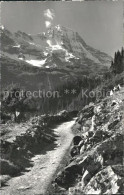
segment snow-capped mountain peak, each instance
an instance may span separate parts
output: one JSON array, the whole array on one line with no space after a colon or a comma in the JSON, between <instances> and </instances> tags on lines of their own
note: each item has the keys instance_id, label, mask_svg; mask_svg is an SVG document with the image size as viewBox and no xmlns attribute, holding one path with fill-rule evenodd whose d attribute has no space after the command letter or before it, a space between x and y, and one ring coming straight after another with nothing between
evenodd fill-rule
<instances>
[{"instance_id":1,"label":"snow-capped mountain peak","mask_svg":"<svg viewBox=\"0 0 124 195\"><path fill-rule=\"evenodd\" d=\"M45 67L61 67L63 68L67 66L70 67L74 66L78 66L83 67L95 65L99 66L103 65L104 66L109 66L112 59L111 57L103 52L101 52L87 45L80 35L76 32L71 29L65 27L60 25L55 25L57 26L52 26L45 32L35 35L27 34L24 32L19 31L15 33L11 33L11 32L7 30L2 28L2 52L7 55L9 55L9 57L18 59L18 55L21 53L19 52L23 53L23 60L24 60L33 65L39 64L38 65L38 66Z\"/></svg>"}]
</instances>

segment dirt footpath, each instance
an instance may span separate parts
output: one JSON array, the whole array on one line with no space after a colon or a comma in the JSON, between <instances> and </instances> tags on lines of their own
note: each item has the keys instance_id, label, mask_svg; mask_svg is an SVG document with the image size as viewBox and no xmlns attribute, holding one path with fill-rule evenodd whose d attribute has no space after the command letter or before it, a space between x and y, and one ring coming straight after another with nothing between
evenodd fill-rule
<instances>
[{"instance_id":1,"label":"dirt footpath","mask_svg":"<svg viewBox=\"0 0 124 195\"><path fill-rule=\"evenodd\" d=\"M53 149L55 150L48 151L43 155L37 155L31 159L33 166L34 167L28 168L29 172L25 172L24 175L18 176L20 177L15 177L9 180L6 187L4 187L0 190L0 194L3 195L36 195L47 194L47 189L52 180L57 168L62 160L71 143L73 136L71 129L75 121L76 120L71 120L73 121L66 122L58 126L57 128L53 129L55 134L59 135L58 136L57 140L54 142L58 145Z\"/></svg>"}]
</instances>

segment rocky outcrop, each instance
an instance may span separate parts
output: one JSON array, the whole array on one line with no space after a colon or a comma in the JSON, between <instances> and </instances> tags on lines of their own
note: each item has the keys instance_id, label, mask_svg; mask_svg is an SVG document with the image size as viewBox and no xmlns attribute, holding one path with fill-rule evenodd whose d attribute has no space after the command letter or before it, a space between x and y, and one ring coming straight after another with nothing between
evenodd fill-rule
<instances>
[{"instance_id":1,"label":"rocky outcrop","mask_svg":"<svg viewBox=\"0 0 124 195\"><path fill-rule=\"evenodd\" d=\"M107 97L99 102L95 104L91 103L80 111L78 117L74 126L73 127L73 131L75 134L70 151L71 158L69 164L61 171L57 174L55 181L61 187L66 189L66 194L103 194L123 194L124 192L123 184L124 178L123 156L124 126L123 128L124 112L124 103L123 94L124 88L120 91L114 93L112 97ZM116 102L113 106L113 101Z\"/></svg>"},{"instance_id":2,"label":"rocky outcrop","mask_svg":"<svg viewBox=\"0 0 124 195\"><path fill-rule=\"evenodd\" d=\"M85 194L112 194L121 193L121 195L124 191L122 189L122 183L124 180L119 174L116 174L116 173L112 167L113 166L107 166L107 167L103 169L94 176L83 190ZM121 171L123 171L123 166L122 169Z\"/></svg>"},{"instance_id":3,"label":"rocky outcrop","mask_svg":"<svg viewBox=\"0 0 124 195\"><path fill-rule=\"evenodd\" d=\"M69 194L74 194L72 195L78 194L82 194L83 191L83 194L123 194L124 190L123 189L123 183L124 179L122 177L121 173L119 174L116 173L116 171L114 171L114 167L110 166L106 166L108 167L104 168L100 171L93 177L91 179L91 175L87 172L86 176L84 177L87 178L89 180L91 180L86 184L88 185L85 185L85 181L83 177L80 182L77 184L75 188L69 188ZM121 170L120 172L123 171L123 167L122 166L117 168Z\"/></svg>"}]
</instances>

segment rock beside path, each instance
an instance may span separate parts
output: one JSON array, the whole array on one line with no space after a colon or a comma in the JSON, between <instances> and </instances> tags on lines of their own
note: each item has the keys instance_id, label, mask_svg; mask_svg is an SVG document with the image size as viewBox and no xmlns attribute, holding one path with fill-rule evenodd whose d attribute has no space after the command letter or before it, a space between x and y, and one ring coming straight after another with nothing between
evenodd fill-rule
<instances>
[{"instance_id":1,"label":"rock beside path","mask_svg":"<svg viewBox=\"0 0 124 195\"><path fill-rule=\"evenodd\" d=\"M86 106L80 111L76 122L73 127L73 131L75 134L70 150L71 157L70 162L64 169L60 171L56 177L55 181L57 185L67 190L65 194L75 195L84 194L124 194L124 190L123 186L124 180L123 150L124 136L124 96L123 98L124 91L123 87L119 92L114 93L112 97L107 97L97 103L93 103Z\"/></svg>"}]
</instances>

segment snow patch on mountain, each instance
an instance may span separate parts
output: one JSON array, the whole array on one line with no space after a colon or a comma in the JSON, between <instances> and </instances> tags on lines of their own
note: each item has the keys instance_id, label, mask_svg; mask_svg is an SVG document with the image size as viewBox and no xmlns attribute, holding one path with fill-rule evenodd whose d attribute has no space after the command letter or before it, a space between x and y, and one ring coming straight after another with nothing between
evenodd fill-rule
<instances>
[{"instance_id":1,"label":"snow patch on mountain","mask_svg":"<svg viewBox=\"0 0 124 195\"><path fill-rule=\"evenodd\" d=\"M31 45L35 45L35 43L31 42L28 43Z\"/></svg>"},{"instance_id":2,"label":"snow patch on mountain","mask_svg":"<svg viewBox=\"0 0 124 195\"><path fill-rule=\"evenodd\" d=\"M50 66L46 66L46 68L50 68Z\"/></svg>"},{"instance_id":3,"label":"snow patch on mountain","mask_svg":"<svg viewBox=\"0 0 124 195\"><path fill-rule=\"evenodd\" d=\"M58 25L54 27L59 31L61 31L61 29L60 25Z\"/></svg>"},{"instance_id":4,"label":"snow patch on mountain","mask_svg":"<svg viewBox=\"0 0 124 195\"><path fill-rule=\"evenodd\" d=\"M47 43L49 46L48 50L52 53L55 53L60 54L60 53L65 55L63 56L62 54L62 59L65 59L66 62L70 62L70 59L74 58L75 59L80 59L78 58L72 53L67 50L68 49L63 48L62 44L64 43L62 41L58 42L56 40L56 44L53 44L51 40L49 40L51 39L47 40Z\"/></svg>"},{"instance_id":5,"label":"snow patch on mountain","mask_svg":"<svg viewBox=\"0 0 124 195\"><path fill-rule=\"evenodd\" d=\"M72 53L70 53L66 50L65 49L66 53L65 60L68 62L70 62L70 59L74 58L77 59Z\"/></svg>"},{"instance_id":6,"label":"snow patch on mountain","mask_svg":"<svg viewBox=\"0 0 124 195\"><path fill-rule=\"evenodd\" d=\"M14 45L16 46L11 46L15 48L20 48L22 46L20 45Z\"/></svg>"},{"instance_id":7,"label":"snow patch on mountain","mask_svg":"<svg viewBox=\"0 0 124 195\"><path fill-rule=\"evenodd\" d=\"M34 66L41 67L45 64L46 60L46 59L42 60L26 60L26 62Z\"/></svg>"},{"instance_id":8,"label":"snow patch on mountain","mask_svg":"<svg viewBox=\"0 0 124 195\"><path fill-rule=\"evenodd\" d=\"M17 58L20 60L25 60L21 57Z\"/></svg>"},{"instance_id":9,"label":"snow patch on mountain","mask_svg":"<svg viewBox=\"0 0 124 195\"><path fill-rule=\"evenodd\" d=\"M0 29L3 30L6 28L2 25L0 25Z\"/></svg>"},{"instance_id":10,"label":"snow patch on mountain","mask_svg":"<svg viewBox=\"0 0 124 195\"><path fill-rule=\"evenodd\" d=\"M59 49L64 50L64 48L62 48L61 44L58 43L54 45L54 43L53 45L51 40L48 40L46 41L49 46L51 51L57 50L61 50Z\"/></svg>"},{"instance_id":11,"label":"snow patch on mountain","mask_svg":"<svg viewBox=\"0 0 124 195\"><path fill-rule=\"evenodd\" d=\"M44 56L48 56L48 52L44 52L46 51L43 52Z\"/></svg>"}]
</instances>

